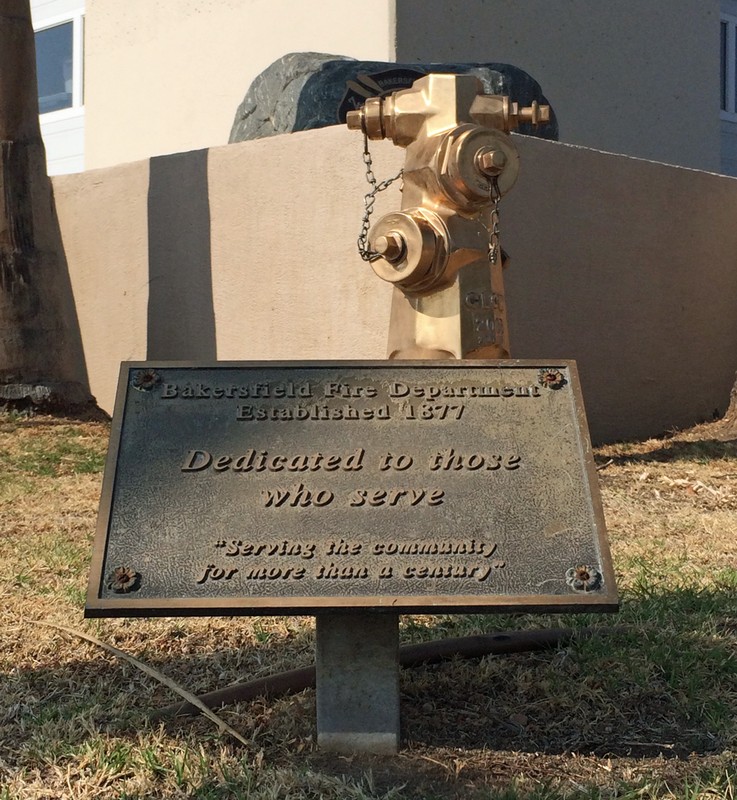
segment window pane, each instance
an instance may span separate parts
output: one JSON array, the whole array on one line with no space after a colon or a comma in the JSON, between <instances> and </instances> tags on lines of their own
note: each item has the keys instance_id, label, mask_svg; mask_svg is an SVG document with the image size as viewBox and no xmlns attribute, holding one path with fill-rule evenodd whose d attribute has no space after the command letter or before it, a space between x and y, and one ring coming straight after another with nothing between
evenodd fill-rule
<instances>
[{"instance_id":1,"label":"window pane","mask_svg":"<svg viewBox=\"0 0 737 800\"><path fill-rule=\"evenodd\" d=\"M73 39L73 23L70 22L40 31L35 34L36 55L39 101L39 112L45 113L71 107L73 103L72 91Z\"/></svg>"},{"instance_id":2,"label":"window pane","mask_svg":"<svg viewBox=\"0 0 737 800\"><path fill-rule=\"evenodd\" d=\"M731 101L731 106L728 110L733 113L737 112L737 26L733 25L732 29L733 39L733 48L732 50L733 62L731 66L731 78L733 82L733 89L734 95Z\"/></svg>"},{"instance_id":3,"label":"window pane","mask_svg":"<svg viewBox=\"0 0 737 800\"><path fill-rule=\"evenodd\" d=\"M720 79L721 97L720 106L721 110L726 111L727 91L727 77L726 73L727 65L727 22L721 22L720 29L721 36L720 43Z\"/></svg>"}]
</instances>

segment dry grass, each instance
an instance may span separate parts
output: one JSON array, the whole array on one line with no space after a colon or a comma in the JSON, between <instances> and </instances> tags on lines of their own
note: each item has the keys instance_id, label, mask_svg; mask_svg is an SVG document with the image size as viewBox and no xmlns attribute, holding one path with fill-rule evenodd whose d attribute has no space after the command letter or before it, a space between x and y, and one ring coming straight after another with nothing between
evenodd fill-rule
<instances>
[{"instance_id":1,"label":"dry grass","mask_svg":"<svg viewBox=\"0 0 737 800\"><path fill-rule=\"evenodd\" d=\"M597 453L611 543L624 603L619 617L445 616L405 618L402 638L411 641L507 628L625 624L622 635L579 642L558 651L443 664L402 674L404 749L397 758L333 758L314 747L314 693L238 705L219 712L250 742L247 747L222 737L205 718L186 719L164 725L149 722L149 711L177 699L164 686L92 645L30 622L39 619L86 631L143 660L196 693L312 662L313 626L310 618L82 620L82 608L107 435L106 424L5 416L0 425L0 798L346 798L495 798L541 800L564 798L736 798L737 778L737 442L709 427L663 440L601 448Z\"/></svg>"}]
</instances>

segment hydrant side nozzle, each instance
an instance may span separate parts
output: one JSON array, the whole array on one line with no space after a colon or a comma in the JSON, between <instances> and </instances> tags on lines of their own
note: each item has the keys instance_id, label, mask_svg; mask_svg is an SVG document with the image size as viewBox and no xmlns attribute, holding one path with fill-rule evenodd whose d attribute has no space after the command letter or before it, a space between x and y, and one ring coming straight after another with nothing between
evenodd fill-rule
<instances>
[{"instance_id":1,"label":"hydrant side nozzle","mask_svg":"<svg viewBox=\"0 0 737 800\"><path fill-rule=\"evenodd\" d=\"M540 125L550 123L550 105L540 105L537 101L533 101L530 106L523 107L516 110L515 117L515 127L521 124L530 124L534 127Z\"/></svg>"},{"instance_id":2,"label":"hydrant side nozzle","mask_svg":"<svg viewBox=\"0 0 737 800\"><path fill-rule=\"evenodd\" d=\"M535 126L550 122L550 105L541 105L535 100L530 106L519 109L519 121L522 123L529 123Z\"/></svg>"},{"instance_id":3,"label":"hydrant side nozzle","mask_svg":"<svg viewBox=\"0 0 737 800\"><path fill-rule=\"evenodd\" d=\"M362 130L370 140L381 140L386 138L390 135L389 130L391 123L392 105L389 98L377 97L369 97L362 108L346 112L346 126L352 130Z\"/></svg>"},{"instance_id":4,"label":"hydrant side nozzle","mask_svg":"<svg viewBox=\"0 0 737 800\"><path fill-rule=\"evenodd\" d=\"M349 130L363 130L364 124L364 119L363 106L362 108L348 111L346 115L346 124Z\"/></svg>"}]
</instances>

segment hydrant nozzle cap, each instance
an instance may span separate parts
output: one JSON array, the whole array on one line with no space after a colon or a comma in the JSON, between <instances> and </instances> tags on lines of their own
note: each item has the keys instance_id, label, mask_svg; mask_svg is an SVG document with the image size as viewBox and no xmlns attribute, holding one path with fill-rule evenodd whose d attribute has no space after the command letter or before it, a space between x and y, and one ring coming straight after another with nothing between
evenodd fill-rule
<instances>
[{"instance_id":1,"label":"hydrant nozzle cap","mask_svg":"<svg viewBox=\"0 0 737 800\"><path fill-rule=\"evenodd\" d=\"M363 109L349 110L346 115L346 124L349 129L354 130L361 130L363 127L363 118L364 114Z\"/></svg>"}]
</instances>

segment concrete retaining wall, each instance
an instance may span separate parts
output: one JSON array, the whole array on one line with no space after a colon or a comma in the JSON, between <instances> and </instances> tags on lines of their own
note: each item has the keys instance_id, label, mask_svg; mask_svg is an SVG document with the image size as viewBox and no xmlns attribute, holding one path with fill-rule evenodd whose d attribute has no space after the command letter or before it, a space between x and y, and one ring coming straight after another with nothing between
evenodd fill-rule
<instances>
[{"instance_id":1,"label":"concrete retaining wall","mask_svg":"<svg viewBox=\"0 0 737 800\"><path fill-rule=\"evenodd\" d=\"M134 359L239 359L384 358L391 292L358 257L355 246L365 189L360 136L337 127L152 159L54 179L57 206L80 321L92 391L105 409L111 410L119 361ZM506 273L513 355L522 358L576 358L579 364L593 438L600 441L645 436L705 419L726 406L737 359L737 179L518 136L522 176L502 205L502 237L513 263ZM402 164L403 151L383 142L372 145L379 178L395 174ZM400 206L400 196L390 188L375 215Z\"/></svg>"}]
</instances>

